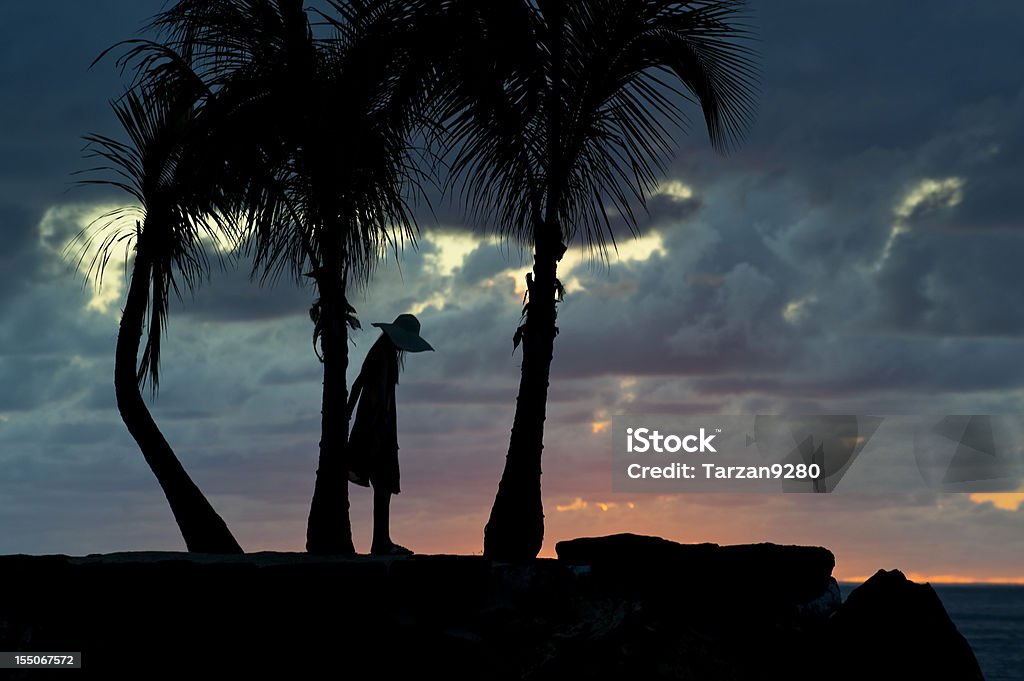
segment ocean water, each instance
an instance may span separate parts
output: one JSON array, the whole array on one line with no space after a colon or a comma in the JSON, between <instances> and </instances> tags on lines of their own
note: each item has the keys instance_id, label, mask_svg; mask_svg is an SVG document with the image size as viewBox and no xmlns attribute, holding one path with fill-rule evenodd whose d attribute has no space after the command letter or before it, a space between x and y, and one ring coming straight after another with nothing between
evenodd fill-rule
<instances>
[{"instance_id":1,"label":"ocean water","mask_svg":"<svg viewBox=\"0 0 1024 681\"><path fill-rule=\"evenodd\" d=\"M971 646L987 681L1024 681L1024 586L976 585L933 585L951 619ZM840 588L844 599L858 585L854 584L841 584Z\"/></svg>"}]
</instances>

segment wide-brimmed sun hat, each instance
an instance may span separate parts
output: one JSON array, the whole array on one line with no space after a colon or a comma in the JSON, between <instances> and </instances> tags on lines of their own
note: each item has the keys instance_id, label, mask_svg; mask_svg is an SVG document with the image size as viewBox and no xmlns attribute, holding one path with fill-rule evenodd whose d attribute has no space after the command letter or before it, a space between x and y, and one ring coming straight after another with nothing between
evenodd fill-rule
<instances>
[{"instance_id":1,"label":"wide-brimmed sun hat","mask_svg":"<svg viewBox=\"0 0 1024 681\"><path fill-rule=\"evenodd\" d=\"M379 327L400 350L411 352L434 351L433 347L419 335L421 324L413 314L401 314L391 323L371 323L375 327Z\"/></svg>"}]
</instances>

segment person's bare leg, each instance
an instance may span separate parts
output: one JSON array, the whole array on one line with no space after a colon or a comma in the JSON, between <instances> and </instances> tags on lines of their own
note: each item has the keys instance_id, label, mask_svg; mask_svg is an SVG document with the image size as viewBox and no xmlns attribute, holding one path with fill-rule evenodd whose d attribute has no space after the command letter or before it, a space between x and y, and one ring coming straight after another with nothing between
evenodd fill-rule
<instances>
[{"instance_id":1,"label":"person's bare leg","mask_svg":"<svg viewBox=\"0 0 1024 681\"><path fill-rule=\"evenodd\" d=\"M374 488L373 495L373 530L371 549L371 553L388 553L393 543L390 537L389 525L390 515L389 511L391 494Z\"/></svg>"},{"instance_id":2,"label":"person's bare leg","mask_svg":"<svg viewBox=\"0 0 1024 681\"><path fill-rule=\"evenodd\" d=\"M385 491L380 491L374 488L373 511L373 536L371 548L371 554L400 555L411 555L412 551L396 544L391 540L389 524L390 516L389 510L392 494Z\"/></svg>"}]
</instances>

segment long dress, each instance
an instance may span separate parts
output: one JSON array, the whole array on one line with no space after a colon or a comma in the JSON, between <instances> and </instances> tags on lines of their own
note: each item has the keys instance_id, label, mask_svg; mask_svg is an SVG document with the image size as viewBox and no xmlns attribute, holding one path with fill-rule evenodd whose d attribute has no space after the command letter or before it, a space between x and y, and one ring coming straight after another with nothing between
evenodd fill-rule
<instances>
[{"instance_id":1,"label":"long dress","mask_svg":"<svg viewBox=\"0 0 1024 681\"><path fill-rule=\"evenodd\" d=\"M372 486L376 490L398 494L400 490L395 392L395 386L398 381L398 363L396 350L385 334L371 348L353 385L349 401L349 414L356 405L355 416L349 437L348 449L349 463L349 480L362 486Z\"/></svg>"}]
</instances>

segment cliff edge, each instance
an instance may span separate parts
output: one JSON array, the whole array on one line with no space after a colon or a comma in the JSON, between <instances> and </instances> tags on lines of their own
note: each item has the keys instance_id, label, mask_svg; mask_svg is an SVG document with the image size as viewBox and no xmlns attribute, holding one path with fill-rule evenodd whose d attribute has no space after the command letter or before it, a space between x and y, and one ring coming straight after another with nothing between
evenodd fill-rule
<instances>
[{"instance_id":1,"label":"cliff edge","mask_svg":"<svg viewBox=\"0 0 1024 681\"><path fill-rule=\"evenodd\" d=\"M416 678L436 674L455 679L760 679L911 678L981 679L969 647L953 626L933 590L883 572L852 593L843 605L833 576L834 556L825 548L764 544L735 546L685 545L654 537L619 535L559 542L557 558L510 565L472 556L442 556L321 558L304 554L260 553L237 556L149 552L86 556L0 556L0 651L53 652L80 651L87 679L97 672L127 672L143 678L172 674L244 676L280 672L294 678L314 673L339 677ZM8 672L8 678L46 678L40 669ZM882 664L893 657L907 661L903 668Z\"/></svg>"}]
</instances>

